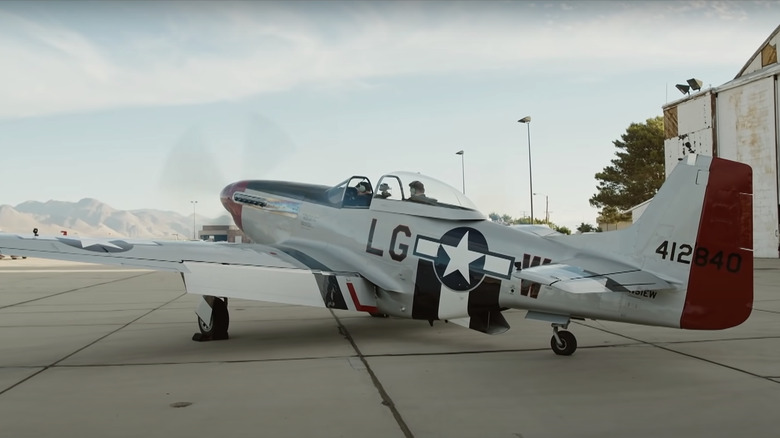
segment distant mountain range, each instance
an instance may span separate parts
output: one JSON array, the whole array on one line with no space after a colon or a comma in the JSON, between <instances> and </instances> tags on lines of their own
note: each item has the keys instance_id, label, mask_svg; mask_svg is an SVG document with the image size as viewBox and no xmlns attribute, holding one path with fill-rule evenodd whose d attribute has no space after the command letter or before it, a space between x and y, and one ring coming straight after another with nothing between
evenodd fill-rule
<instances>
[{"instance_id":1,"label":"distant mountain range","mask_svg":"<svg viewBox=\"0 0 780 438\"><path fill-rule=\"evenodd\" d=\"M115 209L95 199L86 198L76 202L68 202L51 200L46 202L29 201L13 206L0 204L0 231L31 235L33 228L38 228L41 235L56 235L66 230L69 235L98 236L113 236L131 238L156 238L185 240L193 238L193 215L185 216L175 212L147 209L126 211ZM228 225L234 223L227 214L218 218L208 218L196 215L196 224L199 230L204 224L215 225Z\"/></svg>"}]
</instances>

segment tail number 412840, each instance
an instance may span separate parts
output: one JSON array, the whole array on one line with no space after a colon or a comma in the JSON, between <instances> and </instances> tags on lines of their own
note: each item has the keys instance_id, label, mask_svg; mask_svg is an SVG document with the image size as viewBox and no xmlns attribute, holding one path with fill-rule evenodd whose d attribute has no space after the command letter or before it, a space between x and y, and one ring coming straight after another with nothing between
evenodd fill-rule
<instances>
[{"instance_id":1,"label":"tail number 412840","mask_svg":"<svg viewBox=\"0 0 780 438\"><path fill-rule=\"evenodd\" d=\"M662 259L690 265L692 261L697 266L713 265L719 270L724 268L729 272L735 273L740 271L742 262L741 254L733 253L724 254L723 250L715 251L710 251L707 247L700 246L695 249L689 244L680 244L665 240L659 245L655 251Z\"/></svg>"}]
</instances>

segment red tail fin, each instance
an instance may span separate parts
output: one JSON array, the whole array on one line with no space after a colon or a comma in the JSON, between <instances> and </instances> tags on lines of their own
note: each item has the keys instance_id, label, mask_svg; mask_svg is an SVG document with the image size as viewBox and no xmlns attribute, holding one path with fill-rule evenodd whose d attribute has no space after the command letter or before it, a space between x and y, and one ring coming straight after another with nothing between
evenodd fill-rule
<instances>
[{"instance_id":1,"label":"red tail fin","mask_svg":"<svg viewBox=\"0 0 780 438\"><path fill-rule=\"evenodd\" d=\"M748 165L713 157L706 189L695 248L691 265L686 298L680 322L681 328L694 329L723 329L738 325L745 321L751 313L753 300L753 247L752 170Z\"/></svg>"}]
</instances>

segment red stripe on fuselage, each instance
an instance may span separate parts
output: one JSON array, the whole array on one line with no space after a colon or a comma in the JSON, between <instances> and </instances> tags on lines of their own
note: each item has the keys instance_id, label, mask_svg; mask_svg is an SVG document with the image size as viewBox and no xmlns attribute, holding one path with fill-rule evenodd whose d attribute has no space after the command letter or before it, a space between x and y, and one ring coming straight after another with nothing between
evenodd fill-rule
<instances>
[{"instance_id":1,"label":"red stripe on fuselage","mask_svg":"<svg viewBox=\"0 0 780 438\"><path fill-rule=\"evenodd\" d=\"M359 300L356 293L355 289L352 283L347 282L347 286L351 297L357 311L363 311L371 313L377 313L378 311L377 307L373 306L367 306L360 304Z\"/></svg>"},{"instance_id":2,"label":"red stripe on fuselage","mask_svg":"<svg viewBox=\"0 0 780 438\"><path fill-rule=\"evenodd\" d=\"M680 322L681 328L694 329L722 329L739 325L748 318L752 310L753 290L752 169L745 164L713 158L704 199L697 240L692 258L686 298Z\"/></svg>"}]
</instances>

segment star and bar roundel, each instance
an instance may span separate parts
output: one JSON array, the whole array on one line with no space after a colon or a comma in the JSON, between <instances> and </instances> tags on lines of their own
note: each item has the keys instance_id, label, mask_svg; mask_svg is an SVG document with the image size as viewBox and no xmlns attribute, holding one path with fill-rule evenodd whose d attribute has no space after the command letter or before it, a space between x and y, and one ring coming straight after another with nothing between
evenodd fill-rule
<instances>
[{"instance_id":1,"label":"star and bar roundel","mask_svg":"<svg viewBox=\"0 0 780 438\"><path fill-rule=\"evenodd\" d=\"M459 227L450 230L439 239L418 235L414 250L414 255L432 261L436 275L442 284L452 290L465 292L476 288L483 280L485 276L489 276L509 280L514 262L514 257L496 253L490 252L484 235L477 230L469 227Z\"/></svg>"},{"instance_id":2,"label":"star and bar roundel","mask_svg":"<svg viewBox=\"0 0 780 438\"><path fill-rule=\"evenodd\" d=\"M122 240L115 239L111 240L105 239L81 238L68 238L58 237L57 240L65 244L77 248L97 252L109 252L107 253L124 252L133 248L133 245Z\"/></svg>"}]
</instances>

